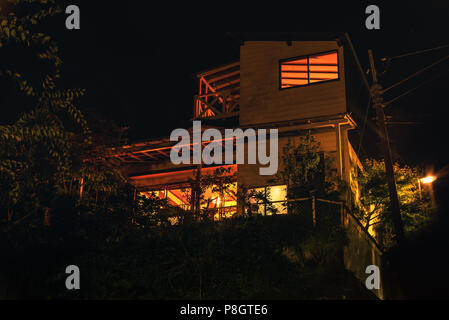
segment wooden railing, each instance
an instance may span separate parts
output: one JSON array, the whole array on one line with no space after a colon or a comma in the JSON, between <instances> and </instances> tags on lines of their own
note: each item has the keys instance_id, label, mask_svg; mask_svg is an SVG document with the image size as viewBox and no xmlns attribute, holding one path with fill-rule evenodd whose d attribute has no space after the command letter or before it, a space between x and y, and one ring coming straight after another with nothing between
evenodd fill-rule
<instances>
[{"instance_id":1,"label":"wooden railing","mask_svg":"<svg viewBox=\"0 0 449 320\"><path fill-rule=\"evenodd\" d=\"M198 119L211 118L211 119L226 118L237 116L240 108L239 99L237 99L229 92L214 92L195 96L195 102L194 119Z\"/></svg>"}]
</instances>

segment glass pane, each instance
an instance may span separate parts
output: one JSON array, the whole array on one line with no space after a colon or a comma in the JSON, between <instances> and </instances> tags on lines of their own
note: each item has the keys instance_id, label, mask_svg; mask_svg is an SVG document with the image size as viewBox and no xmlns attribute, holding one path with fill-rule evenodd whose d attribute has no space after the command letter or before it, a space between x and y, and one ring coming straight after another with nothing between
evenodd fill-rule
<instances>
[{"instance_id":1,"label":"glass pane","mask_svg":"<svg viewBox=\"0 0 449 320\"><path fill-rule=\"evenodd\" d=\"M264 214L264 205L263 203L259 201L259 204L257 200L253 198L249 198L249 202L250 202L252 206L251 210L253 213ZM261 188L259 188L249 189L248 192L254 191L255 192L265 194L265 188L263 187Z\"/></svg>"},{"instance_id":2,"label":"glass pane","mask_svg":"<svg viewBox=\"0 0 449 320\"><path fill-rule=\"evenodd\" d=\"M288 61L282 62L282 64L287 65L307 65L307 58L303 58L301 59Z\"/></svg>"},{"instance_id":3,"label":"glass pane","mask_svg":"<svg viewBox=\"0 0 449 320\"><path fill-rule=\"evenodd\" d=\"M282 79L281 84L282 87L288 87L302 85L307 85L308 83L307 77L306 79Z\"/></svg>"},{"instance_id":4,"label":"glass pane","mask_svg":"<svg viewBox=\"0 0 449 320\"><path fill-rule=\"evenodd\" d=\"M337 52L328 53L308 56L310 58L304 58L283 62L281 64L281 88L285 88L304 85L308 85L309 83L313 83L331 80L338 79L338 56Z\"/></svg>"},{"instance_id":5,"label":"glass pane","mask_svg":"<svg viewBox=\"0 0 449 320\"><path fill-rule=\"evenodd\" d=\"M338 66L326 66L310 65L309 70L310 68L310 72L328 72L337 73L338 71Z\"/></svg>"},{"instance_id":6,"label":"glass pane","mask_svg":"<svg viewBox=\"0 0 449 320\"><path fill-rule=\"evenodd\" d=\"M295 72L300 71L307 72L307 65L286 65L282 64L281 67L281 71L291 71Z\"/></svg>"},{"instance_id":7,"label":"glass pane","mask_svg":"<svg viewBox=\"0 0 449 320\"><path fill-rule=\"evenodd\" d=\"M281 64L281 88L285 88L302 85L308 85L308 75L307 58L303 58L295 60L283 62Z\"/></svg>"},{"instance_id":8,"label":"glass pane","mask_svg":"<svg viewBox=\"0 0 449 320\"><path fill-rule=\"evenodd\" d=\"M309 64L311 65L318 64L337 65L338 61L337 58L338 60L337 52L333 52L331 53L323 54L311 56L309 58Z\"/></svg>"},{"instance_id":9,"label":"glass pane","mask_svg":"<svg viewBox=\"0 0 449 320\"><path fill-rule=\"evenodd\" d=\"M187 210L190 206L188 198L188 192L185 191L187 190L177 189L167 190L167 197L169 204L174 205Z\"/></svg>"},{"instance_id":10,"label":"glass pane","mask_svg":"<svg viewBox=\"0 0 449 320\"><path fill-rule=\"evenodd\" d=\"M287 208L283 204L287 197L287 189L286 185L282 185L278 186L271 186L267 188L270 192L272 203L273 201L273 206L278 210L276 214L286 214L287 212Z\"/></svg>"},{"instance_id":11,"label":"glass pane","mask_svg":"<svg viewBox=\"0 0 449 320\"><path fill-rule=\"evenodd\" d=\"M315 83L317 82L338 79L338 56L336 52L326 54L318 55L309 57L310 83Z\"/></svg>"},{"instance_id":12,"label":"glass pane","mask_svg":"<svg viewBox=\"0 0 449 320\"><path fill-rule=\"evenodd\" d=\"M310 76L310 80L317 79L322 80L337 79L338 77L338 73L323 73L325 72L317 73L312 73L311 71Z\"/></svg>"}]
</instances>

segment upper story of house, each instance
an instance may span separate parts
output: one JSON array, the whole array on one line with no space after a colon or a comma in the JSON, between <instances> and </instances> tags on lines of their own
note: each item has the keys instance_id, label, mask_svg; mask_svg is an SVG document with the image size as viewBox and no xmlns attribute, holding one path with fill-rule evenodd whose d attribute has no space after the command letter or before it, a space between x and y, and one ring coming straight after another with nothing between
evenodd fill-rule
<instances>
[{"instance_id":1,"label":"upper story of house","mask_svg":"<svg viewBox=\"0 0 449 320\"><path fill-rule=\"evenodd\" d=\"M195 96L194 119L210 120L217 119L237 118L240 126L272 125L282 126L282 123L291 123L295 121L312 121L316 119L328 119L339 115L352 113L357 107L351 99L354 90L350 91L356 82L361 83L356 66L349 38L341 34L298 34L254 35L241 35L240 61L198 73L198 95ZM345 64L350 64L352 68L345 69Z\"/></svg>"},{"instance_id":2,"label":"upper story of house","mask_svg":"<svg viewBox=\"0 0 449 320\"><path fill-rule=\"evenodd\" d=\"M321 144L329 150L336 150L335 134L339 128L347 129L354 128L357 117L361 115L360 106L366 107L366 93L362 89L360 72L357 68L349 38L344 35L320 34L313 33L309 35L285 34L270 36L264 35L258 38L251 35L248 39L243 36L241 40L239 61L197 73L198 89L194 104L193 119L202 120L202 129L215 128L223 130L230 127L251 128L279 128L279 137L310 129L321 132L332 132ZM130 173L145 170L161 171L175 166L170 163L170 150L176 142L169 140L169 132L165 132L165 137L136 143L111 150L112 156L130 168ZM342 135L348 139L344 129ZM203 146L210 142L202 142Z\"/></svg>"}]
</instances>

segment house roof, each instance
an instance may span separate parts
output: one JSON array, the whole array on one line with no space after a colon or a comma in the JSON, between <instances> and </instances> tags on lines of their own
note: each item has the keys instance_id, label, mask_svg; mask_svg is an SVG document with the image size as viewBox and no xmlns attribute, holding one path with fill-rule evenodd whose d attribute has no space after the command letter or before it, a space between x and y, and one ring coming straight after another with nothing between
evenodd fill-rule
<instances>
[{"instance_id":1,"label":"house roof","mask_svg":"<svg viewBox=\"0 0 449 320\"><path fill-rule=\"evenodd\" d=\"M243 43L246 41L336 41L345 41L346 37L344 32L231 32L227 34L233 38L242 42Z\"/></svg>"}]
</instances>

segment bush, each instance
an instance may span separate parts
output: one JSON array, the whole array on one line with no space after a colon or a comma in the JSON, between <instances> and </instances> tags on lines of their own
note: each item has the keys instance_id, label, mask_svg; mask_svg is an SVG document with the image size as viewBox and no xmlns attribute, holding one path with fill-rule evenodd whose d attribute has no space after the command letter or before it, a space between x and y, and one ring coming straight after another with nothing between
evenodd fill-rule
<instances>
[{"instance_id":1,"label":"bush","mask_svg":"<svg viewBox=\"0 0 449 320\"><path fill-rule=\"evenodd\" d=\"M104 212L103 216L79 218L70 233L65 229L66 237L56 230L35 230L34 238L39 234L41 240L31 245L22 233L14 245L3 245L4 259L2 274L8 276L10 285L3 288L1 295L7 298L64 298L87 299L240 299L341 298L342 277L343 269L339 253L344 243L344 232L338 228L321 227L314 229L309 226L301 215L236 218L218 222L191 223L165 227L137 228L131 223L127 229L122 227L119 235L112 227L101 230L100 226L114 225L104 219L115 219ZM71 264L79 265L81 273L81 290L65 290L65 267Z\"/></svg>"}]
</instances>

